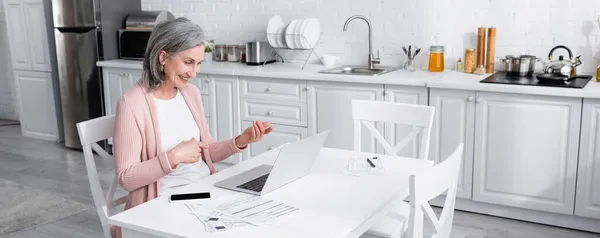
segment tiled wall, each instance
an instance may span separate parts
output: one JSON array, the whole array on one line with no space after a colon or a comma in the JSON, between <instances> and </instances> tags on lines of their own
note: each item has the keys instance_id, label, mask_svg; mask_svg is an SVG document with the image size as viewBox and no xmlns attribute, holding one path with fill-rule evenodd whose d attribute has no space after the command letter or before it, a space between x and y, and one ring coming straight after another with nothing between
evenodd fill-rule
<instances>
[{"instance_id":1,"label":"tiled wall","mask_svg":"<svg viewBox=\"0 0 600 238\"><path fill-rule=\"evenodd\" d=\"M344 62L366 64L367 45L367 28L365 22L353 21L348 32L341 31L345 21L350 15L363 14L371 20L374 49L381 49L382 64L400 65L405 59L401 46L411 44L426 48L432 43L432 38L436 36L439 43L446 46L447 63L452 64L458 56L463 56L465 48L476 48L476 35L478 26L493 26L497 28L496 55L503 56L509 54L533 54L546 60L551 47L561 44L568 46L577 55L582 55L582 71L593 72L600 63L600 30L597 20L600 13L600 0L325 0L146 0L142 0L144 10L169 10L177 16L185 16L204 27L210 38L223 43L241 43L248 40L264 39L267 22L272 15L279 14L288 22L296 18L315 17L321 20L323 36L318 49L319 54L338 54ZM427 50L417 58L422 62L426 61L428 56ZM567 53L560 51L556 55Z\"/></svg>"},{"instance_id":2,"label":"tiled wall","mask_svg":"<svg viewBox=\"0 0 600 238\"><path fill-rule=\"evenodd\" d=\"M9 54L7 32L6 27L6 23L4 14L3 1L5 0L0 0L0 55L6 57L2 60L0 60L0 80L0 118L4 119L17 120L18 116L17 115L15 101L16 96L14 88L15 89L10 62L11 61L6 58Z\"/></svg>"}]
</instances>

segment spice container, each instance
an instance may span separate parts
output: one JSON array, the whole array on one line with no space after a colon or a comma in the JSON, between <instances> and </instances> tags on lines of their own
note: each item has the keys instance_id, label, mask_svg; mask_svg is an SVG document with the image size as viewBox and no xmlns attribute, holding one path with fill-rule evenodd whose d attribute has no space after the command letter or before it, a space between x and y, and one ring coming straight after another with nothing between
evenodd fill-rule
<instances>
[{"instance_id":1,"label":"spice container","mask_svg":"<svg viewBox=\"0 0 600 238\"><path fill-rule=\"evenodd\" d=\"M430 47L429 66L429 68L428 66L430 72L442 72L444 69L444 46L434 45Z\"/></svg>"},{"instance_id":2,"label":"spice container","mask_svg":"<svg viewBox=\"0 0 600 238\"><path fill-rule=\"evenodd\" d=\"M467 73L474 73L475 69L475 58L476 60L475 53L475 49L466 49L465 53L464 72Z\"/></svg>"},{"instance_id":3,"label":"spice container","mask_svg":"<svg viewBox=\"0 0 600 238\"><path fill-rule=\"evenodd\" d=\"M227 61L227 52L226 45L222 44L219 44L215 46L215 52L213 53L214 59L212 60L219 61Z\"/></svg>"},{"instance_id":4,"label":"spice container","mask_svg":"<svg viewBox=\"0 0 600 238\"><path fill-rule=\"evenodd\" d=\"M227 60L230 62L238 62L240 59L240 55L239 46L237 45L228 45L227 48L228 53L227 56Z\"/></svg>"},{"instance_id":5,"label":"spice container","mask_svg":"<svg viewBox=\"0 0 600 238\"><path fill-rule=\"evenodd\" d=\"M246 63L246 47L245 45L241 45L239 46L240 50L240 62L242 63Z\"/></svg>"},{"instance_id":6,"label":"spice container","mask_svg":"<svg viewBox=\"0 0 600 238\"><path fill-rule=\"evenodd\" d=\"M596 77L596 81L600 82L600 64L597 69Z\"/></svg>"}]
</instances>

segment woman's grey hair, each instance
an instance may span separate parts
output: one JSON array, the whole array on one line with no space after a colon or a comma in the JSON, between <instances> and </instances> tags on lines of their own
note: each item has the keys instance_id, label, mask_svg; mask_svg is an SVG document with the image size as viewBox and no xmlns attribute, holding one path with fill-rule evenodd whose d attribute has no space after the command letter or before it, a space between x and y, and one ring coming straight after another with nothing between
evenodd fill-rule
<instances>
[{"instance_id":1,"label":"woman's grey hair","mask_svg":"<svg viewBox=\"0 0 600 238\"><path fill-rule=\"evenodd\" d=\"M172 20L161 22L154 27L147 44L143 64L142 82L152 89L158 88L165 80L163 73L161 71L161 65L159 59L159 54L161 50L165 50L167 54L171 54L186 50L193 47L203 45L205 40L204 33L200 26L191 22L190 20L184 17L180 17Z\"/></svg>"}]
</instances>

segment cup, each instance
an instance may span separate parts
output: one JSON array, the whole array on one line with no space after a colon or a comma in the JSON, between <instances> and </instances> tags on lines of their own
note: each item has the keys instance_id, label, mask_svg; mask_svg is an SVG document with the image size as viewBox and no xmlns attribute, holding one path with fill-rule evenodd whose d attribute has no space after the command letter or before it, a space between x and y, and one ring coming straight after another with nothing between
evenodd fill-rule
<instances>
[{"instance_id":1,"label":"cup","mask_svg":"<svg viewBox=\"0 0 600 238\"><path fill-rule=\"evenodd\" d=\"M324 66L328 67L333 66L336 64L337 58L336 56L330 55L323 55L321 59Z\"/></svg>"}]
</instances>

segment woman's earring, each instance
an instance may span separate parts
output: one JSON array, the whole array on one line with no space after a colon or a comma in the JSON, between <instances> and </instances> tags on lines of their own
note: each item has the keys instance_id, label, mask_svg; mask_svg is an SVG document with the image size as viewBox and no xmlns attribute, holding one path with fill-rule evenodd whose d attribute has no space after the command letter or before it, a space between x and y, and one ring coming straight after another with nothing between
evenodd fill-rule
<instances>
[{"instance_id":1,"label":"woman's earring","mask_svg":"<svg viewBox=\"0 0 600 238\"><path fill-rule=\"evenodd\" d=\"M163 72L164 70L163 66L165 66L161 64L160 71Z\"/></svg>"}]
</instances>

